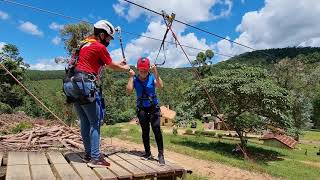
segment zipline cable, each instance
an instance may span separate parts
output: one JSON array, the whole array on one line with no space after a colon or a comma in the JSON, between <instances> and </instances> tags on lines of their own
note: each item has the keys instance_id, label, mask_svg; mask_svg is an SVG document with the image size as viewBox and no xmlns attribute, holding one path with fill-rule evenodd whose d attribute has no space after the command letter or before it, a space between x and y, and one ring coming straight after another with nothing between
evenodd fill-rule
<instances>
[{"instance_id":1,"label":"zipline cable","mask_svg":"<svg viewBox=\"0 0 320 180\"><path fill-rule=\"evenodd\" d=\"M22 3L14 2L16 1L6 0L0 0L0 1L11 4L27 8L37 11L43 12L57 16L63 17L69 19L75 20L83 22L90 24L94 24L93 22L87 21L80 18L75 17L52 11L46 9L40 8ZM143 37L154 40L161 41L163 40L156 38L148 36L138 34L127 31L121 30L122 32L127 34L132 35L139 37ZM202 49L182 44L183 47L185 47L196 50L204 51L206 50ZM231 58L234 56L215 52L215 54ZM177 45L175 42L168 41L164 41L167 43Z\"/></svg>"}]
</instances>

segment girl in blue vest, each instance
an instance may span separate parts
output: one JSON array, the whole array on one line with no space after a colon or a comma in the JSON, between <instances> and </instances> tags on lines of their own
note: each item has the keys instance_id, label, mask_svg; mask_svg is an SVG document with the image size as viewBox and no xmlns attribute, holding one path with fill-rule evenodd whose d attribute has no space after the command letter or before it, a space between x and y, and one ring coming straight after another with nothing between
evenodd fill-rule
<instances>
[{"instance_id":1,"label":"girl in blue vest","mask_svg":"<svg viewBox=\"0 0 320 180\"><path fill-rule=\"evenodd\" d=\"M142 131L142 137L145 150L145 154L142 156L146 159L152 159L150 148L150 141L149 137L150 127L150 123L154 133L158 149L158 158L160 165L164 165L165 163L163 151L163 139L160 127L160 110L157 97L155 88L163 88L163 83L158 73L157 69L155 65L150 66L150 60L147 58L140 58L137 63L137 67L139 74L136 76L134 71L130 69L130 77L128 81L127 87L127 91L130 95L134 88L137 95L137 99L136 103L137 107L137 114ZM149 72L150 68L153 73Z\"/></svg>"}]
</instances>

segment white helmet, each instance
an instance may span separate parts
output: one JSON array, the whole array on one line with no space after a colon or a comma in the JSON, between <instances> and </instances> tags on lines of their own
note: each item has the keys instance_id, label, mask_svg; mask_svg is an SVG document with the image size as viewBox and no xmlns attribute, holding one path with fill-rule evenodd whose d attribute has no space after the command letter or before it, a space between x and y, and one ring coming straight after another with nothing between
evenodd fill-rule
<instances>
[{"instance_id":1,"label":"white helmet","mask_svg":"<svg viewBox=\"0 0 320 180\"><path fill-rule=\"evenodd\" d=\"M100 20L94 24L94 28L99 29L105 30L112 38L112 40L115 33L115 29L113 25L109 22L106 20Z\"/></svg>"}]
</instances>

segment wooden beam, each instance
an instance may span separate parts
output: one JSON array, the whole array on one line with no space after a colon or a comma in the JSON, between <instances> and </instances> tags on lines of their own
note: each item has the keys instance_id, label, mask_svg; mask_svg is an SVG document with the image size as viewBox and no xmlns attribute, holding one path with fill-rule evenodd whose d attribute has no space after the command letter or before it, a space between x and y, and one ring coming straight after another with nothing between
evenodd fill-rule
<instances>
[{"instance_id":1,"label":"wooden beam","mask_svg":"<svg viewBox=\"0 0 320 180\"><path fill-rule=\"evenodd\" d=\"M9 165L11 166L7 166L6 179L7 180L31 180L31 174L30 176L29 166L27 165Z\"/></svg>"},{"instance_id":2,"label":"wooden beam","mask_svg":"<svg viewBox=\"0 0 320 180\"><path fill-rule=\"evenodd\" d=\"M49 164L45 165L31 165L30 167L32 180L44 180L42 179L51 180L56 180L56 178L53 173Z\"/></svg>"},{"instance_id":3,"label":"wooden beam","mask_svg":"<svg viewBox=\"0 0 320 180\"><path fill-rule=\"evenodd\" d=\"M93 170L87 166L87 164L83 162L81 157L76 153L72 152L67 152L69 153L65 153L65 156L69 161L74 170L78 173L83 180L99 180L99 179Z\"/></svg>"},{"instance_id":4,"label":"wooden beam","mask_svg":"<svg viewBox=\"0 0 320 180\"><path fill-rule=\"evenodd\" d=\"M105 168L94 168L92 169L96 172L100 179L105 180L117 180L117 176L110 171L109 169Z\"/></svg>"},{"instance_id":5,"label":"wooden beam","mask_svg":"<svg viewBox=\"0 0 320 180\"><path fill-rule=\"evenodd\" d=\"M46 165L50 164L48 162L48 160L44 152L30 152L28 153L29 159L30 166L31 165Z\"/></svg>"},{"instance_id":6,"label":"wooden beam","mask_svg":"<svg viewBox=\"0 0 320 180\"><path fill-rule=\"evenodd\" d=\"M4 153L0 152L0 167L2 164L3 154Z\"/></svg>"},{"instance_id":7,"label":"wooden beam","mask_svg":"<svg viewBox=\"0 0 320 180\"><path fill-rule=\"evenodd\" d=\"M26 152L9 152L8 155L8 162L7 166L18 165L26 165L30 164L28 162L28 153Z\"/></svg>"}]
</instances>

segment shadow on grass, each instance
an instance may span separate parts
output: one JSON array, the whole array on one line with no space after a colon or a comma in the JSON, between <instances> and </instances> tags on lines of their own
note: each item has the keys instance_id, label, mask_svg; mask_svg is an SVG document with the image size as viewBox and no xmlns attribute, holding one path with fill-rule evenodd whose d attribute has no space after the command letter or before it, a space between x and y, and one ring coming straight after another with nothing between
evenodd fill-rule
<instances>
[{"instance_id":1,"label":"shadow on grass","mask_svg":"<svg viewBox=\"0 0 320 180\"><path fill-rule=\"evenodd\" d=\"M197 142L192 140L186 139L174 139L170 141L172 142L170 143L188 147L189 147L196 150L209 151L213 151L222 155L238 159L244 159L242 153L238 151L236 153L234 150L236 146L236 144L224 142L210 142L206 143L202 142ZM281 157L285 156L279 152L272 150L265 149L260 147L252 146L248 145L247 150L249 157L258 163L264 163L264 164L270 161L280 161L285 160Z\"/></svg>"}]
</instances>

